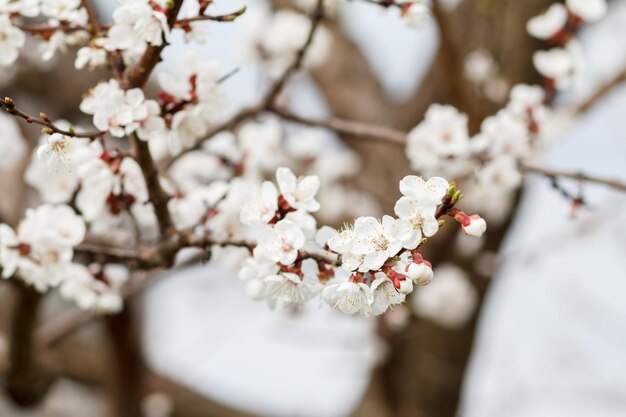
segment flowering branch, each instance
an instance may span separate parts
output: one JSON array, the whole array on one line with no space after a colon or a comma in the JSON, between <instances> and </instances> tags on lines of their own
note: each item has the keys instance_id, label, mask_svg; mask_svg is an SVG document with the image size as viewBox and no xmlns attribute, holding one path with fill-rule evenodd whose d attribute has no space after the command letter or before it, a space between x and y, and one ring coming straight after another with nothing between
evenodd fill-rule
<instances>
[{"instance_id":1,"label":"flowering branch","mask_svg":"<svg viewBox=\"0 0 626 417\"><path fill-rule=\"evenodd\" d=\"M40 125L45 127L48 133L58 133L62 135L80 138L92 138L92 139L104 136L107 132L103 131L77 132L72 128L68 130L61 129L52 123L47 115L41 112L39 118L26 113L16 107L14 101L10 98L6 97L2 100L0 100L0 107L10 114L23 119L28 123Z\"/></svg>"},{"instance_id":2,"label":"flowering branch","mask_svg":"<svg viewBox=\"0 0 626 417\"><path fill-rule=\"evenodd\" d=\"M247 8L248 7L244 6L242 8L232 13L221 15L200 15L188 18L179 19L175 23L173 27L184 27L190 23L194 22L203 21L227 22L231 22L235 20L246 12Z\"/></svg>"},{"instance_id":3,"label":"flowering branch","mask_svg":"<svg viewBox=\"0 0 626 417\"><path fill-rule=\"evenodd\" d=\"M271 87L264 102L265 104L265 108L269 108L276 100L293 74L301 68L305 56L313 41L316 32L324 16L324 0L317 0L315 9L310 16L311 25L305 42L297 52L295 58L291 64L276 81Z\"/></svg>"},{"instance_id":4,"label":"flowering branch","mask_svg":"<svg viewBox=\"0 0 626 417\"><path fill-rule=\"evenodd\" d=\"M130 89L144 86L153 70L160 60L162 51L168 44L164 42L157 46L150 44L136 66L126 69L123 75L121 82L124 89ZM173 27L182 6L184 0L174 0L171 7L167 11L167 22L169 27Z\"/></svg>"}]
</instances>

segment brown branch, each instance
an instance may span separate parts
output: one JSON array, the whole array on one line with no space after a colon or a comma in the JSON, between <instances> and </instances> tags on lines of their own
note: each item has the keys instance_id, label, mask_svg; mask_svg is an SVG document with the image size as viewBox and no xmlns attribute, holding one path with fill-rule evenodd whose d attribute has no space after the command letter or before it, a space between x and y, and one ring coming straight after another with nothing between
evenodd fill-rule
<instances>
[{"instance_id":1,"label":"brown branch","mask_svg":"<svg viewBox=\"0 0 626 417\"><path fill-rule=\"evenodd\" d=\"M108 382L115 417L137 417L142 415L141 404L143 385L146 369L141 352L140 333L137 328L137 321L131 303L126 303L123 310L117 314L105 316L103 320L111 345L110 351L112 366L112 379Z\"/></svg>"},{"instance_id":2,"label":"brown branch","mask_svg":"<svg viewBox=\"0 0 626 417\"><path fill-rule=\"evenodd\" d=\"M247 8L248 7L244 6L242 8L232 13L221 15L200 15L193 17L180 19L175 22L174 27L184 27L190 23L194 22L203 21L227 22L231 22L235 20L246 12Z\"/></svg>"},{"instance_id":3,"label":"brown branch","mask_svg":"<svg viewBox=\"0 0 626 417\"><path fill-rule=\"evenodd\" d=\"M399 130L384 126L373 124L338 118L318 119L308 118L297 115L284 108L278 107L272 107L270 111L284 119L289 121L314 127L320 127L332 130L336 133L341 135L343 134L369 140L404 146L406 143L406 133Z\"/></svg>"},{"instance_id":4,"label":"brown branch","mask_svg":"<svg viewBox=\"0 0 626 417\"><path fill-rule=\"evenodd\" d=\"M294 60L288 68L284 72L274 83L270 88L269 92L264 101L266 109L273 105L289 80L293 74L301 68L306 54L314 39L315 34L324 16L324 0L317 0L316 6L310 17L311 26L305 42L301 48L297 52Z\"/></svg>"},{"instance_id":5,"label":"brown branch","mask_svg":"<svg viewBox=\"0 0 626 417\"><path fill-rule=\"evenodd\" d=\"M577 106L575 110L575 114L580 114L585 112L592 108L596 104L607 96L617 87L626 81L626 66L612 79L603 85L599 88L588 98Z\"/></svg>"},{"instance_id":6,"label":"brown branch","mask_svg":"<svg viewBox=\"0 0 626 417\"><path fill-rule=\"evenodd\" d=\"M149 148L148 143L139 139L134 133L129 138L134 150L134 158L141 168L147 187L149 199L153 206L157 220L162 240L172 233L174 229L173 223L168 206L169 196L161 186L159 173L157 169Z\"/></svg>"},{"instance_id":7,"label":"brown branch","mask_svg":"<svg viewBox=\"0 0 626 417\"><path fill-rule=\"evenodd\" d=\"M135 158L141 168L148 190L149 198L154 207L162 240L166 238L173 229L173 222L168 207L169 197L160 184L159 174L149 149L147 142L142 141L134 134L129 137L134 149ZM124 89L141 88L145 85L152 72L157 64L161 59L161 53L168 43L164 42L162 45L158 46L149 45L146 51L136 66L126 69L122 77L121 83ZM171 8L167 10L168 16L168 24L171 28L176 21L177 17L184 0L175 0Z\"/></svg>"},{"instance_id":8,"label":"brown branch","mask_svg":"<svg viewBox=\"0 0 626 417\"><path fill-rule=\"evenodd\" d=\"M305 125L316 127L322 127L330 129L341 135L347 135L359 138L374 140L394 145L405 146L407 133L395 129L383 126L336 118L325 119L313 119L297 116L283 109L273 109L274 113L282 117L287 120ZM577 172L565 171L560 171L548 168L537 166L529 163L521 162L520 167L522 172L539 174L548 177L558 177L575 179L579 181L595 183L607 186L622 191L626 191L626 183L618 180L609 179Z\"/></svg>"},{"instance_id":9,"label":"brown branch","mask_svg":"<svg viewBox=\"0 0 626 417\"><path fill-rule=\"evenodd\" d=\"M51 380L48 376L44 374L37 364L34 356L33 335L37 320L42 298L41 294L31 287L27 287L17 282L14 286L15 292L15 302L11 320L12 322L9 341L9 368L6 378L6 391L15 403L25 407L32 406L40 402L48 391Z\"/></svg>"},{"instance_id":10,"label":"brown branch","mask_svg":"<svg viewBox=\"0 0 626 417\"><path fill-rule=\"evenodd\" d=\"M47 36L57 31L62 31L66 33L70 33L78 31L82 31L91 32L90 28L86 26L77 24L62 23L57 25L39 24L14 24L16 27L25 32L33 34L38 34L43 36Z\"/></svg>"},{"instance_id":11,"label":"brown branch","mask_svg":"<svg viewBox=\"0 0 626 417\"><path fill-rule=\"evenodd\" d=\"M194 151L201 149L204 142L210 139L218 133L229 130L233 130L236 126L249 119L254 117L264 110L261 106L257 105L243 109L227 120L213 127L205 134L205 138L198 141L192 146L174 156L167 162L166 167L168 167L188 153Z\"/></svg>"},{"instance_id":12,"label":"brown branch","mask_svg":"<svg viewBox=\"0 0 626 417\"><path fill-rule=\"evenodd\" d=\"M43 126L53 132L68 136L79 138L92 138L90 139L101 137L107 133L106 131L76 132L72 127L68 130L61 129L59 128L51 122L47 115L41 113L39 118L28 114L17 108L13 100L7 97L0 99L0 107L10 114L23 119L30 124L35 124Z\"/></svg>"},{"instance_id":13,"label":"brown branch","mask_svg":"<svg viewBox=\"0 0 626 417\"><path fill-rule=\"evenodd\" d=\"M618 180L604 178L592 175L588 175L580 172L570 171L564 171L537 166L529 163L522 163L520 166L522 172L538 174L550 178L567 178L582 182L588 182L603 185L617 190L626 192L626 183Z\"/></svg>"},{"instance_id":14,"label":"brown branch","mask_svg":"<svg viewBox=\"0 0 626 417\"><path fill-rule=\"evenodd\" d=\"M93 34L97 36L101 30L101 26L98 18L96 13L89 0L81 0L81 3L84 9L86 10L88 18Z\"/></svg>"}]
</instances>

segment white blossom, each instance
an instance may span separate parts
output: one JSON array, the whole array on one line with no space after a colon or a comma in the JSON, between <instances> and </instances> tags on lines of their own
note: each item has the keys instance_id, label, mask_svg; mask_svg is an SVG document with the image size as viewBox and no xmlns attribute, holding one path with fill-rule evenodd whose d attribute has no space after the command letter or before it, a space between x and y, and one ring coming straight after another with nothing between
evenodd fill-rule
<instances>
[{"instance_id":1,"label":"white blossom","mask_svg":"<svg viewBox=\"0 0 626 417\"><path fill-rule=\"evenodd\" d=\"M564 28L567 23L568 17L568 12L565 6L560 3L554 3L542 14L532 18L527 22L526 29L530 35L539 39L548 39L556 35Z\"/></svg>"},{"instance_id":2,"label":"white blossom","mask_svg":"<svg viewBox=\"0 0 626 417\"><path fill-rule=\"evenodd\" d=\"M169 41L169 28L165 14L152 8L147 0L122 0L122 5L116 9L113 15L113 26L108 30L106 41L104 45L107 50L118 50L127 51L132 55L137 55L142 53L145 49L147 44L158 46L162 45L164 40Z\"/></svg>"},{"instance_id":3,"label":"white blossom","mask_svg":"<svg viewBox=\"0 0 626 417\"><path fill-rule=\"evenodd\" d=\"M373 294L369 286L365 284L347 281L342 283L332 284L325 287L322 292L322 298L332 307L346 314L352 315L356 313L360 313L366 316L370 315L372 311Z\"/></svg>"},{"instance_id":4,"label":"white blossom","mask_svg":"<svg viewBox=\"0 0 626 417\"><path fill-rule=\"evenodd\" d=\"M573 14L579 17L584 21L589 22L594 22L599 20L605 16L608 9L608 5L606 0L566 0L566 6Z\"/></svg>"},{"instance_id":5,"label":"white blossom","mask_svg":"<svg viewBox=\"0 0 626 417\"><path fill-rule=\"evenodd\" d=\"M5 224L0 224L0 265L2 268L2 277L7 278L11 277L17 269L20 255L18 249L19 242L15 232L11 227Z\"/></svg>"},{"instance_id":6,"label":"white blossom","mask_svg":"<svg viewBox=\"0 0 626 417\"><path fill-rule=\"evenodd\" d=\"M464 74L467 79L475 83L484 83L495 77L499 69L497 64L489 51L485 49L477 49L467 54L464 60Z\"/></svg>"},{"instance_id":7,"label":"white blossom","mask_svg":"<svg viewBox=\"0 0 626 417\"><path fill-rule=\"evenodd\" d=\"M431 16L431 11L429 6L422 1L418 0L402 11L402 19L404 20L408 27L415 28L421 28L430 20Z\"/></svg>"},{"instance_id":8,"label":"white blossom","mask_svg":"<svg viewBox=\"0 0 626 417\"><path fill-rule=\"evenodd\" d=\"M80 108L84 113L93 115L93 122L98 129L109 132L116 137L121 137L136 132L140 139L145 140L162 132L165 126L164 122L160 116L160 108L154 100L146 100L142 90L137 88L123 91L115 79L108 82L98 84L80 104Z\"/></svg>"},{"instance_id":9,"label":"white blossom","mask_svg":"<svg viewBox=\"0 0 626 417\"><path fill-rule=\"evenodd\" d=\"M94 46L86 46L78 49L77 56L75 62L75 68L79 70L87 67L91 70L106 64L107 55L105 50L101 48Z\"/></svg>"},{"instance_id":10,"label":"white blossom","mask_svg":"<svg viewBox=\"0 0 626 417\"><path fill-rule=\"evenodd\" d=\"M9 115L0 112L0 128L2 132L2 140L0 140L0 171L8 170L16 166L25 155L27 149L25 140L17 124L16 119ZM2 55L0 51L0 58Z\"/></svg>"},{"instance_id":11,"label":"white blossom","mask_svg":"<svg viewBox=\"0 0 626 417\"><path fill-rule=\"evenodd\" d=\"M275 217L276 212L278 209L278 193L273 183L266 180L262 185L259 193L248 200L242 208L241 213L241 222L248 225L263 223L267 223Z\"/></svg>"},{"instance_id":12,"label":"white blossom","mask_svg":"<svg viewBox=\"0 0 626 417\"><path fill-rule=\"evenodd\" d=\"M318 268L316 262L311 259L305 259L302 263L302 277L294 273L284 272L264 278L266 297L271 307L280 302L287 304L302 304L319 294L322 288L317 277Z\"/></svg>"},{"instance_id":13,"label":"white blossom","mask_svg":"<svg viewBox=\"0 0 626 417\"><path fill-rule=\"evenodd\" d=\"M363 262L359 267L359 271L379 270L386 261L397 254L402 247L402 243L393 237L391 233L394 221L392 217L388 216L384 216L381 222L375 218L371 217L361 217L356 220L354 226L354 239L352 243L352 249L356 255L364 255Z\"/></svg>"},{"instance_id":14,"label":"white blossom","mask_svg":"<svg viewBox=\"0 0 626 417\"><path fill-rule=\"evenodd\" d=\"M0 14L11 14L16 13L26 17L35 17L39 15L41 10L40 7L40 0L0 0Z\"/></svg>"},{"instance_id":15,"label":"white blossom","mask_svg":"<svg viewBox=\"0 0 626 417\"><path fill-rule=\"evenodd\" d=\"M0 66L8 66L14 63L17 59L19 55L19 50L24 46L25 40L25 36L23 32L12 24L8 16L2 14L0 17Z\"/></svg>"},{"instance_id":16,"label":"white blossom","mask_svg":"<svg viewBox=\"0 0 626 417\"><path fill-rule=\"evenodd\" d=\"M397 291L393 283L384 273L377 273L374 280L371 285L372 299L371 307L373 315L380 315L387 311L390 306L392 306L403 303L406 295Z\"/></svg>"},{"instance_id":17,"label":"white blossom","mask_svg":"<svg viewBox=\"0 0 626 417\"><path fill-rule=\"evenodd\" d=\"M270 261L259 259L254 257L250 257L244 261L238 273L239 278L243 281L245 286L244 289L246 294L253 300L260 300L266 298L266 289L265 278L276 275L280 267L275 263Z\"/></svg>"},{"instance_id":18,"label":"white blossom","mask_svg":"<svg viewBox=\"0 0 626 417\"><path fill-rule=\"evenodd\" d=\"M102 271L97 271L95 266L89 268L80 264L72 263L67 266L68 275L63 281L60 287L60 292L63 297L76 303L82 310L92 310L97 312L110 313L118 312L122 309L123 305L122 297L120 291L123 285L128 281L129 275L129 271L125 266L117 264L109 264L105 265Z\"/></svg>"},{"instance_id":19,"label":"white blossom","mask_svg":"<svg viewBox=\"0 0 626 417\"><path fill-rule=\"evenodd\" d=\"M431 284L414 292L412 307L416 315L429 319L443 326L450 328L458 328L462 326L470 319L478 301L478 294L465 273L457 267L449 265L444 265L437 268L435 272L436 277Z\"/></svg>"},{"instance_id":20,"label":"white blossom","mask_svg":"<svg viewBox=\"0 0 626 417\"><path fill-rule=\"evenodd\" d=\"M277 183L281 194L290 206L296 209L302 209L311 212L318 211L320 206L315 198L320 184L318 176L308 176L297 178L289 168L280 167L276 172Z\"/></svg>"},{"instance_id":21,"label":"white blossom","mask_svg":"<svg viewBox=\"0 0 626 417\"><path fill-rule=\"evenodd\" d=\"M560 90L570 88L576 80L582 69L584 62L579 44L574 41L570 41L565 48L556 47L546 51L537 51L533 56L533 62L538 72L548 79L553 81L556 88Z\"/></svg>"},{"instance_id":22,"label":"white blossom","mask_svg":"<svg viewBox=\"0 0 626 417\"><path fill-rule=\"evenodd\" d=\"M273 226L266 226L261 229L257 240L258 244L254 251L256 257L266 258L284 265L289 265L296 261L298 254L298 250L305 244L305 236L302 230L295 224L288 220L281 220Z\"/></svg>"},{"instance_id":23,"label":"white blossom","mask_svg":"<svg viewBox=\"0 0 626 417\"><path fill-rule=\"evenodd\" d=\"M468 168L459 161L450 161L451 158L460 158L467 154L469 147L468 118L452 106L434 104L429 107L422 122L409 132L407 139L407 155L413 168L424 175L429 175L435 172L441 174L454 177L465 172Z\"/></svg>"}]
</instances>

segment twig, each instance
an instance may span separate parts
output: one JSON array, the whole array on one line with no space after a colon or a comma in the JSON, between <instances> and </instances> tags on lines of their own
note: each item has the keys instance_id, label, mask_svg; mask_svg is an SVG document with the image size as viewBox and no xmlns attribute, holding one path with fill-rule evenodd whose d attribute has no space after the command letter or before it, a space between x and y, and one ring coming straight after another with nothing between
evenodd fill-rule
<instances>
[{"instance_id":1,"label":"twig","mask_svg":"<svg viewBox=\"0 0 626 417\"><path fill-rule=\"evenodd\" d=\"M274 81L265 97L257 105L242 109L228 120L212 128L208 133L204 135L204 139L199 140L195 145L176 155L169 161L168 166L169 166L187 153L200 149L203 143L218 133L227 130L231 130L244 121L274 107L276 101L290 77L301 67L305 56L308 49L312 43L317 29L323 18L324 4L324 0L317 0L316 8L311 16L311 25L305 42L296 54L294 60L288 68Z\"/></svg>"},{"instance_id":2,"label":"twig","mask_svg":"<svg viewBox=\"0 0 626 417\"><path fill-rule=\"evenodd\" d=\"M612 79L603 85L597 90L588 98L576 107L574 114L580 114L585 112L592 108L596 104L604 98L618 86L626 81L626 66Z\"/></svg>"},{"instance_id":3,"label":"twig","mask_svg":"<svg viewBox=\"0 0 626 417\"><path fill-rule=\"evenodd\" d=\"M0 106L10 114L23 119L30 124L35 124L43 126L49 129L50 131L64 135L79 138L96 138L101 137L107 133L106 131L75 132L73 128L66 130L59 128L51 122L47 115L41 113L39 118L28 114L17 108L12 99L5 97L4 99L0 99Z\"/></svg>"},{"instance_id":4,"label":"twig","mask_svg":"<svg viewBox=\"0 0 626 417\"><path fill-rule=\"evenodd\" d=\"M248 7L244 6L242 8L232 13L221 15L201 15L188 18L179 19L175 23L173 27L184 27L190 23L194 22L203 21L227 22L231 22L245 13Z\"/></svg>"},{"instance_id":5,"label":"twig","mask_svg":"<svg viewBox=\"0 0 626 417\"><path fill-rule=\"evenodd\" d=\"M578 172L557 170L538 166L528 163L523 163L519 165L523 172L539 174L545 176L553 178L556 177L567 178L583 182L587 182L599 184L621 191L626 191L626 183L618 180L604 178Z\"/></svg>"},{"instance_id":6,"label":"twig","mask_svg":"<svg viewBox=\"0 0 626 417\"><path fill-rule=\"evenodd\" d=\"M249 119L254 117L264 110L259 106L254 106L252 107L244 108L227 120L213 127L205 134L205 138L196 142L194 145L175 155L166 163L166 167L168 168L174 163L188 153L194 151L201 149L205 141L210 139L217 134L224 131L231 130L241 123Z\"/></svg>"},{"instance_id":7,"label":"twig","mask_svg":"<svg viewBox=\"0 0 626 417\"><path fill-rule=\"evenodd\" d=\"M95 11L91 4L89 0L81 0L81 4L87 13L89 22L91 26L92 31L96 36L100 33L101 29L100 23Z\"/></svg>"},{"instance_id":8,"label":"twig","mask_svg":"<svg viewBox=\"0 0 626 417\"><path fill-rule=\"evenodd\" d=\"M62 31L66 33L70 33L78 31L83 31L90 32L89 27L82 25L76 24L62 23L57 25L39 24L23 24L19 23L14 25L21 30L32 34L49 35L53 33L58 31Z\"/></svg>"},{"instance_id":9,"label":"twig","mask_svg":"<svg viewBox=\"0 0 626 417\"><path fill-rule=\"evenodd\" d=\"M271 87L265 99L265 108L271 107L275 102L286 84L294 73L301 68L303 61L308 50L313 41L316 32L324 16L324 0L317 0L316 8L311 15L310 19L311 26L306 40L302 47L298 51L294 60L288 68L284 72L274 83Z\"/></svg>"},{"instance_id":10,"label":"twig","mask_svg":"<svg viewBox=\"0 0 626 417\"><path fill-rule=\"evenodd\" d=\"M399 130L384 126L372 124L337 118L321 119L306 118L295 114L284 108L278 107L271 107L270 111L284 119L293 122L310 126L326 128L338 133L375 141L379 141L402 146L406 144L406 133Z\"/></svg>"}]
</instances>

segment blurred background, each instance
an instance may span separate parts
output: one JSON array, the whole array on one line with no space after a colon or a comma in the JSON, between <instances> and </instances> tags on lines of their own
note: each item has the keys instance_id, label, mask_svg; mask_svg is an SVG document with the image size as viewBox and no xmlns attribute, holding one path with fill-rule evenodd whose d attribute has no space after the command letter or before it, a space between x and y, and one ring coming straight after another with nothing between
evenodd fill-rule
<instances>
[{"instance_id":1,"label":"blurred background","mask_svg":"<svg viewBox=\"0 0 626 417\"><path fill-rule=\"evenodd\" d=\"M377 320L345 316L315 303L300 309L273 311L245 296L236 274L225 264L212 263L162 274L147 291L129 300L127 310L115 319L103 320L74 314L73 308L53 295L46 298L40 322L61 318L87 322L79 331L44 348L40 359L46 371L40 389L49 391L43 404L25 409L13 405L7 397L0 398L0 416L96 417L112 415L110 404L128 395L139 399L144 417L257 416L331 417L352 416L462 417L626 416L626 223L625 196L602 186L563 181L561 186L584 193L587 205L573 214L571 205L546 178L530 176L511 207L499 207L491 215L489 231L480 248L449 232L427 255L446 280L464 284L439 289L438 307L445 320L433 321L414 306L396 309ZM552 3L544 0L466 0L457 2L417 31L400 23L397 11L348 0L326 24L334 36L329 61L318 70L297 76L288 93L289 104L300 114L318 117L337 116L394 126L405 131L416 125L432 102L449 103L468 113L472 129L501 106L510 85L542 82L532 67L531 54L542 45L526 35L525 22ZM626 85L621 85L573 121L558 140L539 160L547 166L626 180ZM43 63L28 47L17 70L0 73L2 96L10 95L30 109L49 109L50 116L78 121L77 106L81 95L108 74L96 72L75 77L70 59ZM211 25L205 45L185 45L177 32L157 71L171 71L188 48L218 61L223 70L241 69L223 85L233 112L260 99L265 84L259 70L239 52L238 39L252 12L227 25ZM573 90L556 98L556 107L575 107L626 66L626 0L612 0L608 17L580 33L587 65ZM342 138L359 155L362 169L353 181L369 195L366 207L388 212L397 198L396 181L411 172L402 150ZM450 76L461 74L465 56L479 49L488 50L499 67L497 77L505 93L500 100L473 93L470 82L453 82ZM7 332L15 313L12 308L19 296L11 285L0 285L1 367L7 370ZM245 4L250 8L293 7L289 1L233 0L215 2L214 13L229 12ZM12 199L3 199L0 206L9 217L20 211ZM18 171L2 175L0 186L8 193ZM101 17L111 14L112 2L98 1ZM119 342L125 359L111 353ZM125 375L126 385L118 385L115 373ZM112 341L105 336L112 331L120 336ZM36 128L24 132L36 139ZM132 319L133 327L118 326Z\"/></svg>"}]
</instances>

